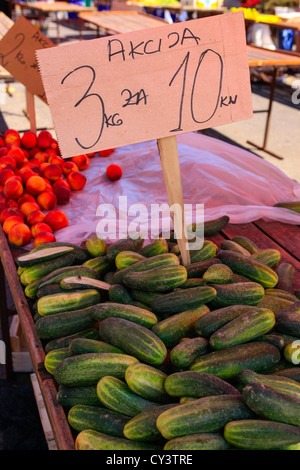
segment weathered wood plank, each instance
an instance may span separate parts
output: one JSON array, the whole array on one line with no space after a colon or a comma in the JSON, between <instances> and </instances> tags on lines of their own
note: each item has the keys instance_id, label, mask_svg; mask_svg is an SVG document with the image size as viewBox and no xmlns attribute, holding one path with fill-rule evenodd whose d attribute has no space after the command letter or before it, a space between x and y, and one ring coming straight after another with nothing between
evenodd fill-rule
<instances>
[{"instance_id":1,"label":"weathered wood plank","mask_svg":"<svg viewBox=\"0 0 300 470\"><path fill-rule=\"evenodd\" d=\"M285 224L278 222L272 222L272 223L262 220L260 220L254 223L265 233L274 240L296 259L300 261L300 227L296 225Z\"/></svg>"}]
</instances>

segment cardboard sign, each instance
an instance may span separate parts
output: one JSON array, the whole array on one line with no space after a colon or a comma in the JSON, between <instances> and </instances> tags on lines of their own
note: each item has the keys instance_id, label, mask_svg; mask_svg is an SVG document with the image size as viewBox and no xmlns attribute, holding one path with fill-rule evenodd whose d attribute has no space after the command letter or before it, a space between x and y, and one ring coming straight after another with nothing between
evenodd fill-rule
<instances>
[{"instance_id":1,"label":"cardboard sign","mask_svg":"<svg viewBox=\"0 0 300 470\"><path fill-rule=\"evenodd\" d=\"M156 139L228 123L252 117L252 106L250 80L246 46L244 17L241 12L194 20L91 40L36 52L44 85L62 155L66 158L74 155Z\"/></svg>"},{"instance_id":2,"label":"cardboard sign","mask_svg":"<svg viewBox=\"0 0 300 470\"><path fill-rule=\"evenodd\" d=\"M54 43L45 36L38 28L28 21L25 17L21 16L0 41L0 63L15 79L21 83L33 94L37 96L45 102L47 102L41 78L38 67L35 51L42 48L48 48L54 46Z\"/></svg>"}]
</instances>

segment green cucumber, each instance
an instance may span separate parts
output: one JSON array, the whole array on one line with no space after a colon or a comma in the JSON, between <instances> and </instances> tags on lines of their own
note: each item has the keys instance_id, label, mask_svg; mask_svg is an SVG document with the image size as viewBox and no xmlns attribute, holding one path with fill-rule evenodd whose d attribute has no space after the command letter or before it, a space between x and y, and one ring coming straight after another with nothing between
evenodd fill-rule
<instances>
[{"instance_id":1,"label":"green cucumber","mask_svg":"<svg viewBox=\"0 0 300 470\"><path fill-rule=\"evenodd\" d=\"M204 397L189 403L181 404L164 412L158 416L156 423L159 430L165 439L169 440L177 437L206 432L216 432L221 430L227 423L231 421L251 418L253 414L243 402L242 397L237 395L218 395L216 396Z\"/></svg>"},{"instance_id":2,"label":"green cucumber","mask_svg":"<svg viewBox=\"0 0 300 470\"><path fill-rule=\"evenodd\" d=\"M169 397L165 390L164 385L165 379L167 378L167 374L151 366L144 364L140 363L136 363L129 366L125 373L125 380L127 384L131 391L140 396L151 401L162 403L168 403Z\"/></svg>"},{"instance_id":3,"label":"green cucumber","mask_svg":"<svg viewBox=\"0 0 300 470\"><path fill-rule=\"evenodd\" d=\"M257 307L263 308L267 308L273 311L274 314L278 314L281 311L294 304L292 303L295 303L281 297L278 297L274 295L265 295L263 299L257 304Z\"/></svg>"},{"instance_id":4,"label":"green cucumber","mask_svg":"<svg viewBox=\"0 0 300 470\"><path fill-rule=\"evenodd\" d=\"M129 273L136 272L142 272L161 266L179 266L180 262L179 258L175 255L171 253L164 253L166 254L157 255L135 263L121 270L116 272L113 278L113 284L122 284L125 275Z\"/></svg>"},{"instance_id":5,"label":"green cucumber","mask_svg":"<svg viewBox=\"0 0 300 470\"><path fill-rule=\"evenodd\" d=\"M188 278L202 278L204 274L209 267L213 265L221 264L221 261L217 258L214 258L206 260L195 263L193 263L186 267L187 270L187 274Z\"/></svg>"},{"instance_id":6,"label":"green cucumber","mask_svg":"<svg viewBox=\"0 0 300 470\"><path fill-rule=\"evenodd\" d=\"M142 326L146 328L152 328L158 321L156 315L148 310L129 304L127 305L114 302L108 302L104 303L100 303L94 311L92 316L95 322L99 322L109 318L117 318L124 319Z\"/></svg>"},{"instance_id":7,"label":"green cucumber","mask_svg":"<svg viewBox=\"0 0 300 470\"><path fill-rule=\"evenodd\" d=\"M123 414L127 416L133 417L144 411L157 406L157 403L151 401L141 397L131 391L127 384L118 378L106 375L97 382L97 394L100 401L105 407L112 410Z\"/></svg>"},{"instance_id":8,"label":"green cucumber","mask_svg":"<svg viewBox=\"0 0 300 470\"><path fill-rule=\"evenodd\" d=\"M96 451L100 450L105 451L126 451L133 450L131 451L148 450L161 450L161 447L153 444L149 444L141 442L134 442L130 440L124 438L116 437L112 436L92 430L85 430L80 432L77 436L75 440L75 450L89 450Z\"/></svg>"},{"instance_id":9,"label":"green cucumber","mask_svg":"<svg viewBox=\"0 0 300 470\"><path fill-rule=\"evenodd\" d=\"M274 207L278 207L283 208L300 213L300 205L299 201L289 201L285 202L281 202L274 204L273 208Z\"/></svg>"},{"instance_id":10,"label":"green cucumber","mask_svg":"<svg viewBox=\"0 0 300 470\"><path fill-rule=\"evenodd\" d=\"M170 359L171 363L177 367L182 368L186 368L198 357L208 352L209 350L209 344L207 339L200 337L195 338L187 339L178 343L170 352Z\"/></svg>"},{"instance_id":11,"label":"green cucumber","mask_svg":"<svg viewBox=\"0 0 300 470\"><path fill-rule=\"evenodd\" d=\"M85 267L81 265L77 265L75 266L70 266L57 269L54 270L40 280L38 287L40 289L53 284L60 284L61 280L67 277L76 276L81 276L88 277L94 279L98 279L99 277L97 273L89 267Z\"/></svg>"},{"instance_id":12,"label":"green cucumber","mask_svg":"<svg viewBox=\"0 0 300 470\"><path fill-rule=\"evenodd\" d=\"M126 354L110 353L88 353L69 357L62 361L56 368L54 373L54 377L58 384L73 387L91 385L98 382L103 377L109 375L119 378L124 378L126 369L129 365L139 361L135 358Z\"/></svg>"},{"instance_id":13,"label":"green cucumber","mask_svg":"<svg viewBox=\"0 0 300 470\"><path fill-rule=\"evenodd\" d=\"M215 284L223 284L232 283L234 280L234 276L232 271L228 266L221 264L217 264L209 267L207 270L203 275L203 280L208 283Z\"/></svg>"},{"instance_id":14,"label":"green cucumber","mask_svg":"<svg viewBox=\"0 0 300 470\"><path fill-rule=\"evenodd\" d=\"M112 345L98 339L84 338L74 338L69 345L69 350L72 356L90 353L113 353L124 354L124 352L118 348Z\"/></svg>"},{"instance_id":15,"label":"green cucumber","mask_svg":"<svg viewBox=\"0 0 300 470\"><path fill-rule=\"evenodd\" d=\"M128 273L124 276L123 281L126 286L133 289L155 292L162 292L169 291L178 287L186 281L187 277L186 267L179 265L177 266L162 266L141 272L134 272Z\"/></svg>"},{"instance_id":16,"label":"green cucumber","mask_svg":"<svg viewBox=\"0 0 300 470\"><path fill-rule=\"evenodd\" d=\"M131 295L134 300L141 302L151 307L152 305L153 300L161 295L160 293L147 291L143 291L135 289L131 289L130 292Z\"/></svg>"},{"instance_id":17,"label":"green cucumber","mask_svg":"<svg viewBox=\"0 0 300 470\"><path fill-rule=\"evenodd\" d=\"M283 337L281 335L273 333L268 333L270 334L264 334L255 338L250 341L253 341L266 342L273 345L278 349L281 351L284 349L285 345L285 341Z\"/></svg>"},{"instance_id":18,"label":"green cucumber","mask_svg":"<svg viewBox=\"0 0 300 470\"><path fill-rule=\"evenodd\" d=\"M74 247L62 246L60 247L48 248L35 252L31 252L18 256L15 261L21 267L29 267L38 264L53 260L63 255L74 251Z\"/></svg>"},{"instance_id":19,"label":"green cucumber","mask_svg":"<svg viewBox=\"0 0 300 470\"><path fill-rule=\"evenodd\" d=\"M223 250L235 251L236 252L246 256L250 256L251 254L248 250L236 242L232 240L223 240L220 245L220 248Z\"/></svg>"},{"instance_id":20,"label":"green cucumber","mask_svg":"<svg viewBox=\"0 0 300 470\"><path fill-rule=\"evenodd\" d=\"M276 271L278 278L277 288L285 290L285 291L292 292L294 279L296 271L295 267L291 264L289 263L281 263L276 270Z\"/></svg>"},{"instance_id":21,"label":"green cucumber","mask_svg":"<svg viewBox=\"0 0 300 470\"><path fill-rule=\"evenodd\" d=\"M252 258L261 262L272 268L280 262L281 256L279 250L275 249L264 249L252 255Z\"/></svg>"},{"instance_id":22,"label":"green cucumber","mask_svg":"<svg viewBox=\"0 0 300 470\"><path fill-rule=\"evenodd\" d=\"M197 334L202 337L208 338L216 331L234 319L246 312L254 311L256 307L252 306L244 305L231 305L233 306L224 307L210 312L206 315L201 317L196 321L194 329Z\"/></svg>"},{"instance_id":23,"label":"green cucumber","mask_svg":"<svg viewBox=\"0 0 300 470\"><path fill-rule=\"evenodd\" d=\"M203 286L207 284L205 280L202 278L188 278L185 283L180 286L181 289L183 289L195 287Z\"/></svg>"},{"instance_id":24,"label":"green cucumber","mask_svg":"<svg viewBox=\"0 0 300 470\"><path fill-rule=\"evenodd\" d=\"M152 332L160 338L166 346L168 348L173 348L183 337L187 336L193 332L195 323L201 316L206 314L210 311L206 305L201 305L200 307L182 312L172 315L161 321L155 324L152 328Z\"/></svg>"},{"instance_id":25,"label":"green cucumber","mask_svg":"<svg viewBox=\"0 0 300 470\"><path fill-rule=\"evenodd\" d=\"M283 333L294 336L300 339L300 300L285 309L280 311L276 316L276 329Z\"/></svg>"},{"instance_id":26,"label":"green cucumber","mask_svg":"<svg viewBox=\"0 0 300 470\"><path fill-rule=\"evenodd\" d=\"M66 348L70 346L71 342L75 339L99 340L99 335L97 329L93 328L89 328L70 335L57 338L50 341L45 345L45 352L47 353L53 350L61 348Z\"/></svg>"},{"instance_id":27,"label":"green cucumber","mask_svg":"<svg viewBox=\"0 0 300 470\"><path fill-rule=\"evenodd\" d=\"M208 237L213 236L220 232L228 223L230 219L229 218L229 217L225 215L209 221L204 221L204 224L198 224L194 223L188 226L187 231L191 233L197 233L204 234L204 236Z\"/></svg>"},{"instance_id":28,"label":"green cucumber","mask_svg":"<svg viewBox=\"0 0 300 470\"><path fill-rule=\"evenodd\" d=\"M293 425L300 426L300 399L297 397L292 397L290 394L282 393L268 386L258 383L252 383L243 388L243 399L247 406L258 416L265 419Z\"/></svg>"},{"instance_id":29,"label":"green cucumber","mask_svg":"<svg viewBox=\"0 0 300 470\"><path fill-rule=\"evenodd\" d=\"M135 263L146 259L147 258L139 253L138 253L131 251L123 251L118 253L115 259L115 263L117 270L121 270L130 266Z\"/></svg>"},{"instance_id":30,"label":"green cucumber","mask_svg":"<svg viewBox=\"0 0 300 470\"><path fill-rule=\"evenodd\" d=\"M187 396L195 398L200 398L208 396L214 396L227 394L234 395L240 395L237 389L227 382L211 374L187 370L186 371L178 372L168 375L165 381L165 391L172 397L183 397Z\"/></svg>"},{"instance_id":31,"label":"green cucumber","mask_svg":"<svg viewBox=\"0 0 300 470\"><path fill-rule=\"evenodd\" d=\"M250 341L270 331L275 325L275 314L270 310L262 308L258 308L253 311L244 313L231 321L212 334L209 340L209 344L213 350L223 349L232 346Z\"/></svg>"},{"instance_id":32,"label":"green cucumber","mask_svg":"<svg viewBox=\"0 0 300 470\"><path fill-rule=\"evenodd\" d=\"M233 272L244 276L248 278L252 281L261 284L262 287L267 288L274 288L278 281L278 277L276 273L273 269L258 261L250 257L245 256L236 252L224 250L220 250L218 253L218 257L222 262L231 268Z\"/></svg>"},{"instance_id":33,"label":"green cucumber","mask_svg":"<svg viewBox=\"0 0 300 470\"><path fill-rule=\"evenodd\" d=\"M96 258L92 258L88 260L83 263L83 266L88 267L97 272L99 277L103 276L112 269L113 265L113 262L107 257L109 256L103 255L105 256L100 256Z\"/></svg>"},{"instance_id":34,"label":"green cucumber","mask_svg":"<svg viewBox=\"0 0 300 470\"><path fill-rule=\"evenodd\" d=\"M123 429L125 425L130 419L129 417L116 412L99 407L96 407L77 404L68 411L67 419L69 424L75 431L80 432L86 430L93 430L107 434L111 436L123 437Z\"/></svg>"},{"instance_id":35,"label":"green cucumber","mask_svg":"<svg viewBox=\"0 0 300 470\"><path fill-rule=\"evenodd\" d=\"M275 297L280 298L293 302L297 302L299 300L296 295L293 294L287 291L278 288L275 288L271 289L265 289L265 295L277 296Z\"/></svg>"},{"instance_id":36,"label":"green cucumber","mask_svg":"<svg viewBox=\"0 0 300 470\"><path fill-rule=\"evenodd\" d=\"M93 236L95 237L90 237L86 242L86 248L90 256L94 258L101 256L103 256L106 254L107 246L105 240L102 239L97 236Z\"/></svg>"},{"instance_id":37,"label":"green cucumber","mask_svg":"<svg viewBox=\"0 0 300 470\"><path fill-rule=\"evenodd\" d=\"M300 383L300 367L292 367L290 368L281 370L276 372L276 375L290 378L291 379Z\"/></svg>"},{"instance_id":38,"label":"green cucumber","mask_svg":"<svg viewBox=\"0 0 300 470\"><path fill-rule=\"evenodd\" d=\"M232 305L242 304L247 305L257 305L264 297L264 289L259 283L253 282L237 282L239 283L221 284L213 284L212 286L216 291L216 296L213 300L212 304L214 308L220 308Z\"/></svg>"},{"instance_id":39,"label":"green cucumber","mask_svg":"<svg viewBox=\"0 0 300 470\"><path fill-rule=\"evenodd\" d=\"M221 350L211 352L196 359L189 367L190 370L209 373L225 380L232 379L243 369L250 369L262 373L267 373L271 371L280 360L281 356L279 350L272 345L267 343L252 342L234 346Z\"/></svg>"},{"instance_id":40,"label":"green cucumber","mask_svg":"<svg viewBox=\"0 0 300 470\"><path fill-rule=\"evenodd\" d=\"M100 303L101 298L99 292L93 288L89 290L81 291L74 291L63 294L64 293L49 295L38 299L37 304L38 313L43 316L44 316L71 311L87 308L88 307Z\"/></svg>"},{"instance_id":41,"label":"green cucumber","mask_svg":"<svg viewBox=\"0 0 300 470\"><path fill-rule=\"evenodd\" d=\"M169 440L164 446L164 450L171 451L188 450L186 451L201 450L228 450L230 446L221 434L213 433L199 433L180 437Z\"/></svg>"},{"instance_id":42,"label":"green cucumber","mask_svg":"<svg viewBox=\"0 0 300 470\"><path fill-rule=\"evenodd\" d=\"M51 374L53 375L56 368L63 360L71 356L70 352L68 348L60 348L51 351L46 354L44 362L45 369Z\"/></svg>"},{"instance_id":43,"label":"green cucumber","mask_svg":"<svg viewBox=\"0 0 300 470\"><path fill-rule=\"evenodd\" d=\"M158 405L142 412L130 419L129 423L126 423L123 430L124 436L128 439L135 441L148 442L156 442L162 440L162 436L158 429L156 425L156 421L158 417L162 412L167 410L173 407L178 405L177 403L175 404Z\"/></svg>"},{"instance_id":44,"label":"green cucumber","mask_svg":"<svg viewBox=\"0 0 300 470\"><path fill-rule=\"evenodd\" d=\"M102 407L102 405L97 395L96 385L94 385L79 387L72 387L58 386L57 399L58 404L66 408L70 408L78 404L82 405Z\"/></svg>"},{"instance_id":45,"label":"green cucumber","mask_svg":"<svg viewBox=\"0 0 300 470\"><path fill-rule=\"evenodd\" d=\"M242 386L255 383L261 384L269 387L277 391L296 398L300 399L300 384L297 382L287 377L278 376L274 375L268 375L260 374L248 369L244 369L238 374L237 379Z\"/></svg>"},{"instance_id":46,"label":"green cucumber","mask_svg":"<svg viewBox=\"0 0 300 470\"><path fill-rule=\"evenodd\" d=\"M244 236L239 235L232 238L232 242L233 240L236 244L237 243L244 248L251 254L253 254L259 251L260 250L256 244L255 242L254 242L250 239Z\"/></svg>"},{"instance_id":47,"label":"green cucumber","mask_svg":"<svg viewBox=\"0 0 300 470\"><path fill-rule=\"evenodd\" d=\"M133 300L133 299L128 289L124 286L120 284L114 284L109 287L108 294L109 300L112 302L124 304L130 304Z\"/></svg>"},{"instance_id":48,"label":"green cucumber","mask_svg":"<svg viewBox=\"0 0 300 470\"><path fill-rule=\"evenodd\" d=\"M35 324L35 331L39 338L47 340L51 340L74 334L94 326L95 322L91 316L91 313L95 306L91 306L84 309L74 311L58 313L54 315L50 315L38 319Z\"/></svg>"},{"instance_id":49,"label":"green cucumber","mask_svg":"<svg viewBox=\"0 0 300 470\"><path fill-rule=\"evenodd\" d=\"M168 252L168 244L166 239L160 237L153 242L143 247L139 252L139 254L147 258Z\"/></svg>"},{"instance_id":50,"label":"green cucumber","mask_svg":"<svg viewBox=\"0 0 300 470\"><path fill-rule=\"evenodd\" d=\"M111 317L101 321L99 328L99 336L105 341L119 348L128 354L132 355L141 361L153 366L162 364L165 360L167 355L167 351L166 347L159 337L150 330L131 321L126 320L122 318L115 318Z\"/></svg>"},{"instance_id":51,"label":"green cucumber","mask_svg":"<svg viewBox=\"0 0 300 470\"><path fill-rule=\"evenodd\" d=\"M115 261L115 259L118 253L125 251L130 251L139 252L142 248L144 241L143 237L139 237L135 239L133 238L129 237L117 240L107 247L107 255L110 260Z\"/></svg>"},{"instance_id":52,"label":"green cucumber","mask_svg":"<svg viewBox=\"0 0 300 470\"><path fill-rule=\"evenodd\" d=\"M20 282L25 286L27 286L35 281L42 279L45 276L51 273L56 269L73 265L75 260L75 259L72 253L68 253L59 257L54 260L42 262L25 268L20 277Z\"/></svg>"},{"instance_id":53,"label":"green cucumber","mask_svg":"<svg viewBox=\"0 0 300 470\"><path fill-rule=\"evenodd\" d=\"M163 295L153 300L152 304L152 308L154 313L167 315L171 315L185 311L197 308L212 301L216 295L216 291L213 287L209 286L201 286L192 288L179 290L169 293Z\"/></svg>"},{"instance_id":54,"label":"green cucumber","mask_svg":"<svg viewBox=\"0 0 300 470\"><path fill-rule=\"evenodd\" d=\"M224 436L227 442L237 448L248 450L278 450L281 448L300 442L300 429L299 427L267 420L259 420L251 419L247 420L233 421L225 425L224 432Z\"/></svg>"},{"instance_id":55,"label":"green cucumber","mask_svg":"<svg viewBox=\"0 0 300 470\"><path fill-rule=\"evenodd\" d=\"M203 245L200 249L194 250L190 250L190 255L191 263L195 263L203 261L214 258L218 250L218 248L216 244L211 241L207 240L204 240Z\"/></svg>"},{"instance_id":56,"label":"green cucumber","mask_svg":"<svg viewBox=\"0 0 300 470\"><path fill-rule=\"evenodd\" d=\"M50 284L43 287L37 289L36 294L33 296L38 298L38 299L47 295L59 294L60 293L65 293L65 290L59 286L61 285L59 284ZM25 293L28 297L27 293L27 289L32 285L28 285L25 289Z\"/></svg>"}]
</instances>

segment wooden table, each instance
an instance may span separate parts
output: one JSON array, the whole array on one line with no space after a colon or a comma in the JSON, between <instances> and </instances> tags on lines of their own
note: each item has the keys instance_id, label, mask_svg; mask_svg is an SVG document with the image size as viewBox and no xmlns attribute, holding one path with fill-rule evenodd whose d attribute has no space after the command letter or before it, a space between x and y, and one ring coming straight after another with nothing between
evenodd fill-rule
<instances>
[{"instance_id":1,"label":"wooden table","mask_svg":"<svg viewBox=\"0 0 300 470\"><path fill-rule=\"evenodd\" d=\"M266 110L267 116L264 135L263 144L259 145L251 141L246 141L251 145L258 149L263 151L279 159L283 159L284 158L268 149L267 145L271 116L273 102L278 68L283 66L296 67L300 67L300 54L281 51L274 51L254 46L247 46L249 67L264 67L268 66L273 68L272 79L270 86L270 92L268 109ZM261 112L260 110L255 112Z\"/></svg>"},{"instance_id":2,"label":"wooden table","mask_svg":"<svg viewBox=\"0 0 300 470\"><path fill-rule=\"evenodd\" d=\"M35 333L33 318L16 270L14 259L20 252L9 247L4 232L0 226L0 254L2 265L0 262L0 281L1 292L4 292L3 284L5 275L7 279L29 350L35 372L41 391L58 450L74 450L74 440L66 416L65 411L56 401L57 388L52 375L47 372L44 367L44 361L45 353L40 340ZM273 248L279 250L281 254L281 262L291 263L295 268L294 289L300 289L300 226L288 225L260 220L253 223L228 225L216 236L207 238L213 241L219 246L223 239L232 238L237 235L244 235L252 240L261 248ZM7 328L8 316L3 294L0 298L0 312L3 334ZM7 338L7 332L3 338L8 346L10 337ZM6 370L9 366L9 358L7 358Z\"/></svg>"},{"instance_id":3,"label":"wooden table","mask_svg":"<svg viewBox=\"0 0 300 470\"><path fill-rule=\"evenodd\" d=\"M30 2L16 2L15 5L20 7L22 14L26 17L26 11L33 11L37 13L40 24L41 26L43 17L48 16L52 13L56 16L57 31L57 43L60 43L59 22L58 13L64 12L71 13L89 12L96 11L96 7L86 7L74 4L69 3L65 1L50 2L42 1L28 3Z\"/></svg>"}]
</instances>

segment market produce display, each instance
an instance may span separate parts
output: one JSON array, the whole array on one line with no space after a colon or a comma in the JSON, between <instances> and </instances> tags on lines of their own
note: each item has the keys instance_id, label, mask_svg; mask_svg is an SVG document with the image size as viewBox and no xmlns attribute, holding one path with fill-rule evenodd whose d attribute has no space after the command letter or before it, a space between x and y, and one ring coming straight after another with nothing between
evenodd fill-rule
<instances>
[{"instance_id":1,"label":"market produce display","mask_svg":"<svg viewBox=\"0 0 300 470\"><path fill-rule=\"evenodd\" d=\"M22 247L28 244L33 240L34 247L55 241L55 233L68 225L68 219L64 211L59 208L69 202L72 191L80 191L86 185L86 178L82 172L88 168L90 159L94 154L75 156L66 160L61 157L57 141L52 137L51 133L45 130L41 131L37 134L31 131L26 131L22 136L15 129L8 129L0 139L0 221L10 243L14 246Z\"/></svg>"},{"instance_id":2,"label":"market produce display","mask_svg":"<svg viewBox=\"0 0 300 470\"><path fill-rule=\"evenodd\" d=\"M247 238L241 236L220 244L209 239L227 223L229 219L206 224L204 246L193 253L194 262L188 267L183 266L174 233L170 240L160 238L147 245L143 239L123 239L110 244L93 236L81 246L70 243L51 243L40 246L16 258L18 273L32 311L36 332L45 347L45 368L57 383L57 401L64 409L75 439L75 449L80 450L177 450L278 449L298 450L300 445L300 302L299 293L293 290L293 266L280 261L280 251L258 246Z\"/></svg>"}]
</instances>

